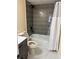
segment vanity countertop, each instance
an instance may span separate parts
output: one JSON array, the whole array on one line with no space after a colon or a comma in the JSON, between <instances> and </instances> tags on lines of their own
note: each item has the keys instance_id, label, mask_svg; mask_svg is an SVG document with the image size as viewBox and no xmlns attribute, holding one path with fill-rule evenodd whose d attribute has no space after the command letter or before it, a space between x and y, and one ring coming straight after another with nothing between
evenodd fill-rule
<instances>
[{"instance_id":1,"label":"vanity countertop","mask_svg":"<svg viewBox=\"0 0 79 59\"><path fill-rule=\"evenodd\" d=\"M21 36L16 37L18 38L18 44L19 44L27 38L28 37Z\"/></svg>"}]
</instances>

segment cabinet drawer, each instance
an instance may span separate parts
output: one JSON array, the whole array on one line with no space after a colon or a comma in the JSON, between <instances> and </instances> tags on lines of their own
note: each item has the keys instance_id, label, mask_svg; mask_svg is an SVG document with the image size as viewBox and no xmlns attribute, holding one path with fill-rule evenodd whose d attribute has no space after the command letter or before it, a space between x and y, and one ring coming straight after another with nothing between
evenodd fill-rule
<instances>
[{"instance_id":1,"label":"cabinet drawer","mask_svg":"<svg viewBox=\"0 0 79 59\"><path fill-rule=\"evenodd\" d=\"M21 46L25 46L23 45L27 46L27 39L24 40L24 41L19 44L19 49Z\"/></svg>"}]
</instances>

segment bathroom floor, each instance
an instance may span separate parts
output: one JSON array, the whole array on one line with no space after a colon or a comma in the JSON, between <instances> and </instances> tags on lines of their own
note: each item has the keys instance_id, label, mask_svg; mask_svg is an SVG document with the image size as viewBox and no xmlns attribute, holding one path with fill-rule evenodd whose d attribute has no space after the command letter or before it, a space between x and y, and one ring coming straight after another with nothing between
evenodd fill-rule
<instances>
[{"instance_id":1,"label":"bathroom floor","mask_svg":"<svg viewBox=\"0 0 79 59\"><path fill-rule=\"evenodd\" d=\"M36 47L35 54L33 55L29 54L28 57L28 59L61 59L60 56L60 49L59 52L55 53L57 52L52 52L48 50L48 45L49 41L47 40L49 40L49 36L47 35L34 34L31 35L33 36L31 36L33 40L37 42L38 44L37 49Z\"/></svg>"}]
</instances>

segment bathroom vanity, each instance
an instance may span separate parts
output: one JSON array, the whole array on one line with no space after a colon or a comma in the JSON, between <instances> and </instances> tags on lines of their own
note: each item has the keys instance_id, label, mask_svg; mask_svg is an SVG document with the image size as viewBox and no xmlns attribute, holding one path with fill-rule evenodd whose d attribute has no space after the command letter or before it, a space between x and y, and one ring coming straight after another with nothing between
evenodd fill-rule
<instances>
[{"instance_id":1,"label":"bathroom vanity","mask_svg":"<svg viewBox=\"0 0 79 59\"><path fill-rule=\"evenodd\" d=\"M18 55L20 59L27 59L28 53L28 49L27 42L27 38L26 37L22 37L18 36Z\"/></svg>"}]
</instances>

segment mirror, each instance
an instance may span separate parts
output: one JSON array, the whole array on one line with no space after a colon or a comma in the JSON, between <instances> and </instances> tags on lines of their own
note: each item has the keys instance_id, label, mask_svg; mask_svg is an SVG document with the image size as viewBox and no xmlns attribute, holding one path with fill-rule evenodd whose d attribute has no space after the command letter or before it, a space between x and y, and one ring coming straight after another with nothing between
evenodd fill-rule
<instances>
[{"instance_id":1,"label":"mirror","mask_svg":"<svg viewBox=\"0 0 79 59\"><path fill-rule=\"evenodd\" d=\"M36 0L27 0L26 3L26 13L27 27L27 31L29 36L29 40L33 42L30 43L35 43L36 44L37 42L36 55L40 55L44 53L45 54L47 53L45 52L52 51L57 52L59 49L59 45L60 37L59 39L60 33L60 1L58 0L49 0L43 1L45 0L38 0L40 1ZM53 58L48 58L51 59Z\"/></svg>"}]
</instances>

